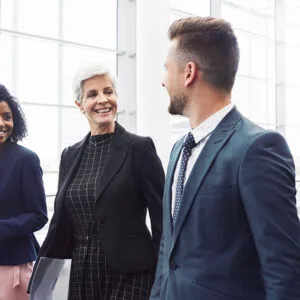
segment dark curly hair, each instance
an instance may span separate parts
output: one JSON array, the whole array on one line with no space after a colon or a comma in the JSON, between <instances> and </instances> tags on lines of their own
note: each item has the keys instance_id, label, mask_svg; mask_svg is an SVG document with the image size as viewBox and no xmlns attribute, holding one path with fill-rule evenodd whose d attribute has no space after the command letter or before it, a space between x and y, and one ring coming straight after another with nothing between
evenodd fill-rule
<instances>
[{"instance_id":1,"label":"dark curly hair","mask_svg":"<svg viewBox=\"0 0 300 300\"><path fill-rule=\"evenodd\" d=\"M12 112L13 120L14 124L13 131L11 135L8 140L9 140L16 143L16 142L20 141L25 137L27 136L27 126L25 116L23 111L19 103L16 98L12 96L4 85L0 84L0 102L6 102L10 108Z\"/></svg>"}]
</instances>

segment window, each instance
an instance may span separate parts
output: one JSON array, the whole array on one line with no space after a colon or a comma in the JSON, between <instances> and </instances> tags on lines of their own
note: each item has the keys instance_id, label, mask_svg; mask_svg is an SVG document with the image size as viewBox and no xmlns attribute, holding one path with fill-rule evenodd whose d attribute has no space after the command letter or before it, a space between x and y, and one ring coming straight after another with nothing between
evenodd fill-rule
<instances>
[{"instance_id":1,"label":"window","mask_svg":"<svg viewBox=\"0 0 300 300\"><path fill-rule=\"evenodd\" d=\"M264 128L276 129L276 112L275 87L275 1L260 1L242 2L235 0L222 0L222 17L231 23L236 34L240 49L240 62L235 84L233 90L233 101L241 112L255 122L260 124Z\"/></svg>"},{"instance_id":2,"label":"window","mask_svg":"<svg viewBox=\"0 0 300 300\"><path fill-rule=\"evenodd\" d=\"M117 68L117 0L80 0L76 1L64 0L41 1L37 0L0 0L0 81L9 89L11 93L19 98L27 119L29 136L23 141L24 145L38 154L44 173L44 181L50 218L51 218L54 196L56 192L60 157L63 148L80 140L89 132L87 121L75 106L72 91L72 80L78 67L86 62L95 61L105 61L115 75ZM39 242L43 240L47 227L38 233Z\"/></svg>"}]
</instances>

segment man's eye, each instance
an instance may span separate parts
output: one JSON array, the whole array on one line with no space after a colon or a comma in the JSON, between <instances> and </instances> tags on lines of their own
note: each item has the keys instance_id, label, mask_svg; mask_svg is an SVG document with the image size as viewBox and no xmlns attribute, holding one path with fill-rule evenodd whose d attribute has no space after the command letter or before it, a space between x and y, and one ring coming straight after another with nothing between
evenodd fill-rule
<instances>
[{"instance_id":1,"label":"man's eye","mask_svg":"<svg viewBox=\"0 0 300 300\"><path fill-rule=\"evenodd\" d=\"M7 116L4 116L4 118L6 121L10 121L12 118L13 117L9 115L5 115Z\"/></svg>"}]
</instances>

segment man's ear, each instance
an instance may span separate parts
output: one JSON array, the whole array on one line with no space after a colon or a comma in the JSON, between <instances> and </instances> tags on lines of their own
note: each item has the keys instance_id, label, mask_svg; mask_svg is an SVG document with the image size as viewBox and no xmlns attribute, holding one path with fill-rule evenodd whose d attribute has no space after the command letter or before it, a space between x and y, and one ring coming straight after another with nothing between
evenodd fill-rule
<instances>
[{"instance_id":1,"label":"man's ear","mask_svg":"<svg viewBox=\"0 0 300 300\"><path fill-rule=\"evenodd\" d=\"M189 86L190 85L194 82L197 76L197 67L195 63L193 62L188 62L185 68L185 87Z\"/></svg>"},{"instance_id":2,"label":"man's ear","mask_svg":"<svg viewBox=\"0 0 300 300\"><path fill-rule=\"evenodd\" d=\"M80 102L77 100L75 100L75 104L80 110L84 115L85 113L84 108L83 107L81 103L82 102Z\"/></svg>"}]
</instances>

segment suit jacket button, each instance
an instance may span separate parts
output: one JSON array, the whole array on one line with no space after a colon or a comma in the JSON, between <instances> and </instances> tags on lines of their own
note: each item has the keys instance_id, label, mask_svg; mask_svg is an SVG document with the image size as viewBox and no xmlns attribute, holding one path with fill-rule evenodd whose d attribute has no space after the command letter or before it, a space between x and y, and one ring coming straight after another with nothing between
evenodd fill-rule
<instances>
[{"instance_id":1,"label":"suit jacket button","mask_svg":"<svg viewBox=\"0 0 300 300\"><path fill-rule=\"evenodd\" d=\"M172 262L170 264L170 269L172 270L176 270L178 266L176 263Z\"/></svg>"}]
</instances>

